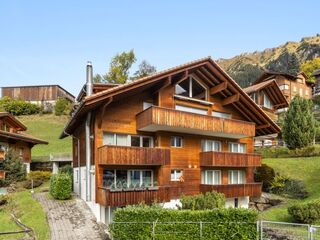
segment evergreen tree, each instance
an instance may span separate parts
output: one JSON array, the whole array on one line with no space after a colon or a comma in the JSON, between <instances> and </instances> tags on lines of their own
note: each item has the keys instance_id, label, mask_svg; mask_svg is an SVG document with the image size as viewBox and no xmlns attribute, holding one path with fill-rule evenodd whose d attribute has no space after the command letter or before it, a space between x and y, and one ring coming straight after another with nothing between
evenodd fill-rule
<instances>
[{"instance_id":1,"label":"evergreen tree","mask_svg":"<svg viewBox=\"0 0 320 240\"><path fill-rule=\"evenodd\" d=\"M313 143L315 135L315 120L312 112L313 106L312 101L303 98L299 96L295 96L290 105L288 110L285 115L283 123L282 132L283 138L287 145L289 149L293 149L305 147L310 145Z\"/></svg>"},{"instance_id":2,"label":"evergreen tree","mask_svg":"<svg viewBox=\"0 0 320 240\"><path fill-rule=\"evenodd\" d=\"M294 53L292 53L289 58L287 69L287 72L292 75L296 76L299 72L300 65L297 55Z\"/></svg>"}]
</instances>

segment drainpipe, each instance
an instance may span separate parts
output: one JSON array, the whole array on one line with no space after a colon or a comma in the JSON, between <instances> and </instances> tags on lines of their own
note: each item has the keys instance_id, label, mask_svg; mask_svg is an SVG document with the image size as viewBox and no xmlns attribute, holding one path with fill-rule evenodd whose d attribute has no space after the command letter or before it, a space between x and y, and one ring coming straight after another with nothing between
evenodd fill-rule
<instances>
[{"instance_id":1,"label":"drainpipe","mask_svg":"<svg viewBox=\"0 0 320 240\"><path fill-rule=\"evenodd\" d=\"M91 133L90 134L91 118L91 112L88 112L87 115L85 125L85 133L86 153L86 201L91 201L91 143L90 139ZM93 77L93 73L92 66L91 62L87 62L86 73L86 96L88 96L92 95L93 87L93 83L92 81Z\"/></svg>"}]
</instances>

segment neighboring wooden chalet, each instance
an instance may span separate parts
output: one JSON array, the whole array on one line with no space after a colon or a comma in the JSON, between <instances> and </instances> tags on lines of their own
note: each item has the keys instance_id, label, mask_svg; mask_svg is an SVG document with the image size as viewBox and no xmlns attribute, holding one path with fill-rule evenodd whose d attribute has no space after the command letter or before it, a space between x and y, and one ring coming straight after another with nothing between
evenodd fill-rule
<instances>
[{"instance_id":1,"label":"neighboring wooden chalet","mask_svg":"<svg viewBox=\"0 0 320 240\"><path fill-rule=\"evenodd\" d=\"M286 98L283 94L277 83L273 78L269 80L265 81L255 84L243 89L254 101L259 107L265 111L265 112L273 121L278 122L279 120L279 115L278 111L287 108L289 104ZM272 135L261 136L255 138L255 146L267 146L278 145L278 134L270 134Z\"/></svg>"},{"instance_id":2,"label":"neighboring wooden chalet","mask_svg":"<svg viewBox=\"0 0 320 240\"><path fill-rule=\"evenodd\" d=\"M306 75L302 72L300 73L296 76L285 73L277 72L265 72L252 84L254 85L263 82L271 80L275 80L283 94L286 98L289 104L294 97L294 96L298 95L302 97L307 99L311 99L312 97L312 86L313 84L308 82L307 79L308 79Z\"/></svg>"},{"instance_id":3,"label":"neighboring wooden chalet","mask_svg":"<svg viewBox=\"0 0 320 240\"><path fill-rule=\"evenodd\" d=\"M316 79L316 81L314 85L313 94L313 96L316 96L320 94L320 69L317 69L313 74Z\"/></svg>"},{"instance_id":4,"label":"neighboring wooden chalet","mask_svg":"<svg viewBox=\"0 0 320 240\"><path fill-rule=\"evenodd\" d=\"M280 128L242 89L236 82L209 57L188 63L121 85L109 87L105 90L95 92L92 82L92 64L87 65L88 77L85 96L80 97L81 101L61 135L61 139L72 134L73 145L74 191L87 201L99 221L109 223L112 219L112 213L115 208L142 202L150 204L156 201L167 207L176 207L182 194L193 195L215 190L224 193L227 199L227 207L248 207L250 196L261 196L261 183L254 182L254 168L261 165L261 156L254 153L254 137L280 133Z\"/></svg>"},{"instance_id":5,"label":"neighboring wooden chalet","mask_svg":"<svg viewBox=\"0 0 320 240\"><path fill-rule=\"evenodd\" d=\"M2 97L7 96L13 99L19 99L33 103L40 104L50 103L50 104L54 105L56 101L60 98L65 98L69 100L70 102L74 102L75 98L72 94L60 86L58 85L38 85L36 86L18 86L6 87L2 87Z\"/></svg>"},{"instance_id":6,"label":"neighboring wooden chalet","mask_svg":"<svg viewBox=\"0 0 320 240\"><path fill-rule=\"evenodd\" d=\"M24 125L12 115L6 112L0 112L0 164L5 158L5 156L9 149L10 150L15 151L20 157L23 161L25 163L27 172L31 171L30 170L31 156L31 150L34 145L39 144L48 144L47 142L26 134L22 132L27 130L26 126ZM0 178L5 176L4 171L0 169Z\"/></svg>"}]
</instances>

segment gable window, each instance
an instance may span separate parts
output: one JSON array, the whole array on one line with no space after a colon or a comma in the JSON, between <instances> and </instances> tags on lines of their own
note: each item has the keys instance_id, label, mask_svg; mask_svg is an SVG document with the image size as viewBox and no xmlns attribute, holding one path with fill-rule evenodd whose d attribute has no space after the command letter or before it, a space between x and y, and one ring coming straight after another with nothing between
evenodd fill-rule
<instances>
[{"instance_id":1,"label":"gable window","mask_svg":"<svg viewBox=\"0 0 320 240\"><path fill-rule=\"evenodd\" d=\"M122 134L114 133L108 133L104 132L103 135L103 144L106 145L124 146L143 147L153 147L153 141L152 137L147 136L131 135Z\"/></svg>"},{"instance_id":2,"label":"gable window","mask_svg":"<svg viewBox=\"0 0 320 240\"><path fill-rule=\"evenodd\" d=\"M171 170L171 181L180 181L180 180L183 175L183 171L179 169L175 169Z\"/></svg>"},{"instance_id":3,"label":"gable window","mask_svg":"<svg viewBox=\"0 0 320 240\"><path fill-rule=\"evenodd\" d=\"M241 170L229 170L228 173L228 183L231 184L241 184L245 183L245 171Z\"/></svg>"},{"instance_id":4,"label":"gable window","mask_svg":"<svg viewBox=\"0 0 320 240\"><path fill-rule=\"evenodd\" d=\"M263 106L269 109L273 108L272 107L272 104L269 98L265 93L263 96L264 103L263 101Z\"/></svg>"},{"instance_id":5,"label":"gable window","mask_svg":"<svg viewBox=\"0 0 320 240\"><path fill-rule=\"evenodd\" d=\"M181 148L183 144L182 141L183 141L182 137L176 136L172 136L171 139L171 145L172 147Z\"/></svg>"},{"instance_id":6,"label":"gable window","mask_svg":"<svg viewBox=\"0 0 320 240\"><path fill-rule=\"evenodd\" d=\"M202 140L201 143L202 148L202 152L219 151L221 151L221 143L220 141L210 140Z\"/></svg>"},{"instance_id":7,"label":"gable window","mask_svg":"<svg viewBox=\"0 0 320 240\"><path fill-rule=\"evenodd\" d=\"M213 185L217 185L221 184L221 171L219 170L204 170L206 171L202 171L201 178L201 183L204 184Z\"/></svg>"},{"instance_id":8,"label":"gable window","mask_svg":"<svg viewBox=\"0 0 320 240\"><path fill-rule=\"evenodd\" d=\"M143 102L143 110L145 110L153 106L153 104L149 102Z\"/></svg>"},{"instance_id":9,"label":"gable window","mask_svg":"<svg viewBox=\"0 0 320 240\"><path fill-rule=\"evenodd\" d=\"M289 90L289 85L287 84L283 84L279 86L280 90Z\"/></svg>"},{"instance_id":10,"label":"gable window","mask_svg":"<svg viewBox=\"0 0 320 240\"><path fill-rule=\"evenodd\" d=\"M185 97L194 98L202 100L207 100L207 90L205 86L201 83L195 80L190 76L188 79L176 84L175 91L176 95L184 96Z\"/></svg>"},{"instance_id":11,"label":"gable window","mask_svg":"<svg viewBox=\"0 0 320 240\"><path fill-rule=\"evenodd\" d=\"M177 110L188 112L200 114L204 115L208 115L207 114L208 111L204 109L196 108L192 107L188 107L180 105L176 105L175 109L176 107L176 111Z\"/></svg>"},{"instance_id":12,"label":"gable window","mask_svg":"<svg viewBox=\"0 0 320 240\"><path fill-rule=\"evenodd\" d=\"M212 116L222 118L231 119L231 114L220 112L213 111L212 114Z\"/></svg>"},{"instance_id":13,"label":"gable window","mask_svg":"<svg viewBox=\"0 0 320 240\"><path fill-rule=\"evenodd\" d=\"M258 96L257 92L253 92L250 96L253 100L254 102L258 104Z\"/></svg>"},{"instance_id":14,"label":"gable window","mask_svg":"<svg viewBox=\"0 0 320 240\"><path fill-rule=\"evenodd\" d=\"M240 153L245 153L246 151L246 144L242 143L229 143L229 152Z\"/></svg>"}]
</instances>

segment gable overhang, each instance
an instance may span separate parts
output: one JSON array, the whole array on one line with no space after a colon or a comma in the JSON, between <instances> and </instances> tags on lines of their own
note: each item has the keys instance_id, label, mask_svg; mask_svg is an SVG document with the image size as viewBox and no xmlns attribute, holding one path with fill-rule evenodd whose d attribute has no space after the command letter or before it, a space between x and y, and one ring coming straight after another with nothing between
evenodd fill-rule
<instances>
[{"instance_id":1,"label":"gable overhang","mask_svg":"<svg viewBox=\"0 0 320 240\"><path fill-rule=\"evenodd\" d=\"M0 120L1 120L8 123L14 127L19 131L24 131L28 128L26 126L11 114L7 112L0 112Z\"/></svg>"},{"instance_id":2,"label":"gable overhang","mask_svg":"<svg viewBox=\"0 0 320 240\"><path fill-rule=\"evenodd\" d=\"M233 105L244 117L248 121L256 124L256 136L272 134L281 132L279 126L271 120L269 116L264 112L222 68L209 57L188 63L163 71L154 74L122 85L117 86L107 90L99 92L88 97L85 97L73 114L70 120L67 124L60 138L64 138L73 132L78 123L86 113L99 107L102 106L112 98L114 102L125 97L139 93L148 89L152 89L152 92L157 92L157 90L167 84L174 84L191 75L196 78L198 78L205 82L210 89L210 95L218 94L225 99L224 104L228 105Z\"/></svg>"}]
</instances>

